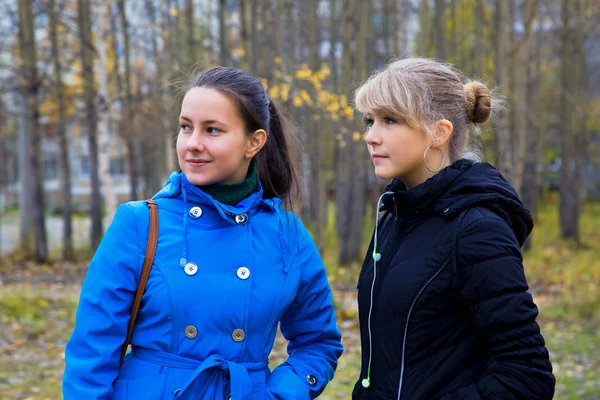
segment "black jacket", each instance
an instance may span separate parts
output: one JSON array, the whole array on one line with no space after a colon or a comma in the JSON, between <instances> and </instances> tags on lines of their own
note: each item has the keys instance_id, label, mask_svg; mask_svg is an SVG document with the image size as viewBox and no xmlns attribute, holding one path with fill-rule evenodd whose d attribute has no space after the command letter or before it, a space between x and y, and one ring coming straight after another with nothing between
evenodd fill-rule
<instances>
[{"instance_id":1,"label":"black jacket","mask_svg":"<svg viewBox=\"0 0 600 400\"><path fill-rule=\"evenodd\" d=\"M358 296L362 351L361 375L353 392L353 400L390 399L412 400L421 399L549 399L553 397L555 382L548 352L536 321L538 310L529 293L522 263L521 246L533 228L533 222L529 212L519 200L515 191L490 164L459 160L419 186L407 191L401 181L394 181L386 190L394 193L383 197L382 211L387 211L379 223L377 276L373 288L373 304L371 320L372 346L371 379L369 389L362 388L361 380L366 377L370 353L368 320L373 280L373 242L363 265L358 284Z\"/></svg>"}]
</instances>

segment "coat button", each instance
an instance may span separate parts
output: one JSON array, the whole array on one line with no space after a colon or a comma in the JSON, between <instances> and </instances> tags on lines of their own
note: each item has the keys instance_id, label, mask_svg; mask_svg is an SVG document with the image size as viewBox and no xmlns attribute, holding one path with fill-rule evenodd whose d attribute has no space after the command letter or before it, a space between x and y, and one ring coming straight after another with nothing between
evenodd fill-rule
<instances>
[{"instance_id":1,"label":"coat button","mask_svg":"<svg viewBox=\"0 0 600 400\"><path fill-rule=\"evenodd\" d=\"M188 338L193 339L197 336L197 328L192 325L190 325L185 328L185 334Z\"/></svg>"},{"instance_id":2,"label":"coat button","mask_svg":"<svg viewBox=\"0 0 600 400\"><path fill-rule=\"evenodd\" d=\"M317 379L314 375L310 374L309 374L306 379L308 383L312 386L315 386L317 383Z\"/></svg>"},{"instance_id":3,"label":"coat button","mask_svg":"<svg viewBox=\"0 0 600 400\"><path fill-rule=\"evenodd\" d=\"M231 400L232 398L230 393L226 398L226 400Z\"/></svg>"},{"instance_id":4,"label":"coat button","mask_svg":"<svg viewBox=\"0 0 600 400\"><path fill-rule=\"evenodd\" d=\"M238 278L244 280L248 279L250 276L250 270L246 267L240 267L239 269L238 267L237 274Z\"/></svg>"},{"instance_id":5,"label":"coat button","mask_svg":"<svg viewBox=\"0 0 600 400\"><path fill-rule=\"evenodd\" d=\"M239 214L234 217L236 224L241 225L243 225L247 223L248 219L248 217L246 213L242 213L244 214Z\"/></svg>"},{"instance_id":6,"label":"coat button","mask_svg":"<svg viewBox=\"0 0 600 400\"><path fill-rule=\"evenodd\" d=\"M203 212L201 208L197 206L190 208L189 215L193 218L198 218L202 215L202 211Z\"/></svg>"},{"instance_id":7,"label":"coat button","mask_svg":"<svg viewBox=\"0 0 600 400\"><path fill-rule=\"evenodd\" d=\"M443 210L443 214L447 214L450 210L449 208L446 208Z\"/></svg>"},{"instance_id":8,"label":"coat button","mask_svg":"<svg viewBox=\"0 0 600 400\"><path fill-rule=\"evenodd\" d=\"M197 265L194 263L190 262L185 265L184 270L187 275L192 276L196 274L198 269Z\"/></svg>"},{"instance_id":9,"label":"coat button","mask_svg":"<svg viewBox=\"0 0 600 400\"><path fill-rule=\"evenodd\" d=\"M181 392L182 390L181 389L177 389L173 394L173 397L176 398L177 398L177 397Z\"/></svg>"},{"instance_id":10,"label":"coat button","mask_svg":"<svg viewBox=\"0 0 600 400\"><path fill-rule=\"evenodd\" d=\"M235 342L241 342L244 340L245 336L245 332L241 329L237 329L232 333L232 337Z\"/></svg>"}]
</instances>

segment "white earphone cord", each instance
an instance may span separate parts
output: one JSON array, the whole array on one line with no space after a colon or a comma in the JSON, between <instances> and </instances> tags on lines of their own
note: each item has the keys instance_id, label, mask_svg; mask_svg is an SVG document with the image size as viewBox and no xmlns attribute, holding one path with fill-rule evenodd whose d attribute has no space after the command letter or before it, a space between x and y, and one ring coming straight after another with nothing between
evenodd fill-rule
<instances>
[{"instance_id":1,"label":"white earphone cord","mask_svg":"<svg viewBox=\"0 0 600 400\"><path fill-rule=\"evenodd\" d=\"M393 192L385 192L379 197L376 211L375 222L374 243L372 256L374 262L373 267L374 271L370 295L370 304L368 316L369 359L366 378L362 380L362 386L367 389L370 385L370 372L372 360L372 343L371 320L373 305L374 286L376 281L377 267L376 269L377 263L381 258L381 254L377 252L378 236L379 213L381 202L384 196L389 194L393 194Z\"/></svg>"}]
</instances>

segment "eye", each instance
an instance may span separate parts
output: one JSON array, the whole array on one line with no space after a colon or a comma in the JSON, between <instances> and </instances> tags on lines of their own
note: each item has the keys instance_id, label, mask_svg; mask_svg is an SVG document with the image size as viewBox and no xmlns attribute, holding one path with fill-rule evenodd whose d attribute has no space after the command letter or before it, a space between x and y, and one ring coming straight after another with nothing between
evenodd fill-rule
<instances>
[{"instance_id":1,"label":"eye","mask_svg":"<svg viewBox=\"0 0 600 400\"><path fill-rule=\"evenodd\" d=\"M391 125L396 123L397 122L393 119L388 117L384 117L383 120L386 125Z\"/></svg>"},{"instance_id":2,"label":"eye","mask_svg":"<svg viewBox=\"0 0 600 400\"><path fill-rule=\"evenodd\" d=\"M180 127L181 130L185 132L191 132L192 130L191 126L187 124L181 124Z\"/></svg>"},{"instance_id":3,"label":"eye","mask_svg":"<svg viewBox=\"0 0 600 400\"><path fill-rule=\"evenodd\" d=\"M216 135L222 132L220 129L213 127L208 127L206 130L207 133L212 135Z\"/></svg>"},{"instance_id":4,"label":"eye","mask_svg":"<svg viewBox=\"0 0 600 400\"><path fill-rule=\"evenodd\" d=\"M363 122L367 128L368 129L373 126L374 122L374 120L370 118L364 118Z\"/></svg>"}]
</instances>

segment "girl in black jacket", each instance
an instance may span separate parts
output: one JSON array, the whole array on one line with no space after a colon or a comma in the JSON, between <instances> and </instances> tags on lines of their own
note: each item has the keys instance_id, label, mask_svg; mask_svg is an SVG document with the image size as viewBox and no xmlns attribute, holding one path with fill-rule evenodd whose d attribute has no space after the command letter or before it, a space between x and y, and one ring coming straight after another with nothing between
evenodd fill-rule
<instances>
[{"instance_id":1,"label":"girl in black jacket","mask_svg":"<svg viewBox=\"0 0 600 400\"><path fill-rule=\"evenodd\" d=\"M462 83L456 71L436 61L425 59L404 59L393 63L371 77L355 94L356 108L364 114L367 126L366 139L378 178L393 180L379 199L377 211L385 213L377 222L372 242L359 277L358 296L362 351L362 369L352 399L444 399L552 399L555 383L548 352L536 321L538 310L528 290L520 248L533 228L532 218L515 191L495 168L480 161L474 146L479 124L487 121L496 105L488 88L479 82Z\"/></svg>"}]
</instances>

